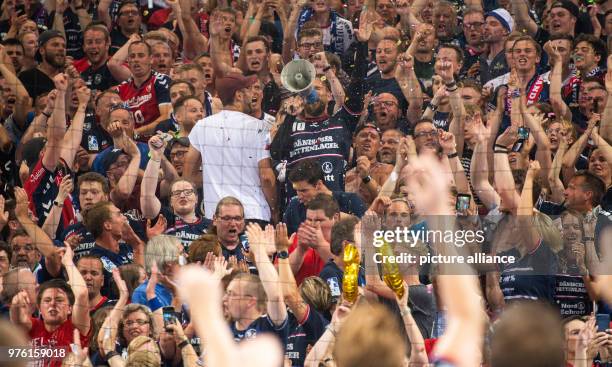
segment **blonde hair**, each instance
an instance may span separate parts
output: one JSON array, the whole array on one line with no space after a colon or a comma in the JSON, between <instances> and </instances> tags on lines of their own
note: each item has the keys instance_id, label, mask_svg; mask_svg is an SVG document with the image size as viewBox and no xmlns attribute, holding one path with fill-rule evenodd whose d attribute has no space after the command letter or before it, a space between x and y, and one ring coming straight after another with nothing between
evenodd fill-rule
<instances>
[{"instance_id":1,"label":"blonde hair","mask_svg":"<svg viewBox=\"0 0 612 367\"><path fill-rule=\"evenodd\" d=\"M311 276L304 279L299 288L300 294L306 303L307 303L319 311L326 311L330 309L332 301L331 291L328 284L318 276Z\"/></svg>"},{"instance_id":2,"label":"blonde hair","mask_svg":"<svg viewBox=\"0 0 612 367\"><path fill-rule=\"evenodd\" d=\"M563 240L558 228L553 221L549 216L538 211L534 211L534 224L544 243L549 246L552 251L556 253L563 249Z\"/></svg>"},{"instance_id":3,"label":"blonde hair","mask_svg":"<svg viewBox=\"0 0 612 367\"><path fill-rule=\"evenodd\" d=\"M397 321L389 311L381 304L374 305L359 305L351 313L339 332L333 351L338 367L369 367L375 365L379 367L395 367L403 365L404 359L407 353L406 346L399 329Z\"/></svg>"}]
</instances>

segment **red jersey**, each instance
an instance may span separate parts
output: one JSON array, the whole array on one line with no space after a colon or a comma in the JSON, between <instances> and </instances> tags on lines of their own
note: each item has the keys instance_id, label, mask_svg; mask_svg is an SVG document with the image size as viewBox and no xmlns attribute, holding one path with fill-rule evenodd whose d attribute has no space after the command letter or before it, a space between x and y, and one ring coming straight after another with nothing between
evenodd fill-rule
<instances>
[{"instance_id":1,"label":"red jersey","mask_svg":"<svg viewBox=\"0 0 612 367\"><path fill-rule=\"evenodd\" d=\"M73 65L79 73L82 73L90 67L91 65L87 57L83 57L82 59L76 60L73 63Z\"/></svg>"},{"instance_id":2,"label":"red jersey","mask_svg":"<svg viewBox=\"0 0 612 367\"><path fill-rule=\"evenodd\" d=\"M59 162L55 172L51 172L44 167L42 163L43 159L41 156L24 185L24 189L27 193L30 204L29 207L31 211L38 219L38 225L42 226L50 211L59 191L59 187L64 177L70 175L63 162ZM60 235L66 227L77 223L76 214L73 205L71 196L69 194L63 203L60 226L57 231Z\"/></svg>"},{"instance_id":3,"label":"red jersey","mask_svg":"<svg viewBox=\"0 0 612 367\"><path fill-rule=\"evenodd\" d=\"M75 327L70 319L67 320L58 328L52 332L47 331L44 326L44 322L39 319L31 317L32 327L28 334L31 340L31 346L34 348L53 348L55 349L66 348L66 356L70 350L70 346L73 342L73 335ZM41 359L32 364L28 364L28 366L53 367L60 367L62 364L62 358L58 359ZM81 346L87 346L89 341L89 335L83 336L85 335L80 334Z\"/></svg>"},{"instance_id":4,"label":"red jersey","mask_svg":"<svg viewBox=\"0 0 612 367\"><path fill-rule=\"evenodd\" d=\"M302 265L299 270L297 274L294 274L296 282L298 286L302 283L304 279L313 276L318 276L325 264L318 254L313 248L309 248L304 255L304 259ZM288 252L291 253L297 248L298 238L297 234L296 234Z\"/></svg>"},{"instance_id":5,"label":"red jersey","mask_svg":"<svg viewBox=\"0 0 612 367\"><path fill-rule=\"evenodd\" d=\"M116 87L122 100L127 103L130 110L134 115L135 123L135 129L151 123L160 117L160 113L159 106L171 103L169 91L170 78L166 75L155 72L152 72L150 77L139 88L135 84L133 78L128 79Z\"/></svg>"}]
</instances>

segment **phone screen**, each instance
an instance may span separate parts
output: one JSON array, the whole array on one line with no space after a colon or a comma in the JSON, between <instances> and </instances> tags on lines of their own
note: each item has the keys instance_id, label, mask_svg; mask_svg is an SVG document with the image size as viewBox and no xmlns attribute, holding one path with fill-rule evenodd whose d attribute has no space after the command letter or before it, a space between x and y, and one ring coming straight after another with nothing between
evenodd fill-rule
<instances>
[{"instance_id":1,"label":"phone screen","mask_svg":"<svg viewBox=\"0 0 612 367\"><path fill-rule=\"evenodd\" d=\"M175 312L173 307L164 307L162 310L164 323L164 327L166 327L170 324L174 323L174 321L176 318L176 312Z\"/></svg>"},{"instance_id":2,"label":"phone screen","mask_svg":"<svg viewBox=\"0 0 612 367\"><path fill-rule=\"evenodd\" d=\"M519 139L525 140L528 139L529 135L530 129L525 127L519 127L518 130L518 135Z\"/></svg>"},{"instance_id":3,"label":"phone screen","mask_svg":"<svg viewBox=\"0 0 612 367\"><path fill-rule=\"evenodd\" d=\"M605 332L606 330L611 328L610 325L611 319L609 314L596 314L596 320L597 328L598 332Z\"/></svg>"},{"instance_id":4,"label":"phone screen","mask_svg":"<svg viewBox=\"0 0 612 367\"><path fill-rule=\"evenodd\" d=\"M20 16L25 14L25 5L21 4L15 6L15 10L17 15Z\"/></svg>"},{"instance_id":5,"label":"phone screen","mask_svg":"<svg viewBox=\"0 0 612 367\"><path fill-rule=\"evenodd\" d=\"M466 194L458 194L456 200L456 208L457 212L462 213L466 213L470 206L471 196Z\"/></svg>"}]
</instances>

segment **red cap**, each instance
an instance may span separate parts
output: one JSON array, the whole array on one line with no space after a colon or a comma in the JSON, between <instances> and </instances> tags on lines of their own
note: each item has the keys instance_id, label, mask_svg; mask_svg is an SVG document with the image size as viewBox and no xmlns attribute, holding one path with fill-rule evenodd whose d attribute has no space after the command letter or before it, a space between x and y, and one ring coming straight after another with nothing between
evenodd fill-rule
<instances>
[{"instance_id":1,"label":"red cap","mask_svg":"<svg viewBox=\"0 0 612 367\"><path fill-rule=\"evenodd\" d=\"M257 76L253 75L246 77L240 74L236 73L228 73L222 78L217 78L215 81L215 87L219 97L224 105L230 103L233 99L235 92L242 89L247 88L254 84L257 80Z\"/></svg>"}]
</instances>

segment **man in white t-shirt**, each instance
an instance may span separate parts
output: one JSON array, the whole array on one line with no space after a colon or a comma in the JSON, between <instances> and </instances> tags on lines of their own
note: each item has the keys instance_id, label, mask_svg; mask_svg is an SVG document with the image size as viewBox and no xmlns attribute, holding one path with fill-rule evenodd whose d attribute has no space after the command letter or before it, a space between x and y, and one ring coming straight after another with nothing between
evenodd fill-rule
<instances>
[{"instance_id":1,"label":"man in white t-shirt","mask_svg":"<svg viewBox=\"0 0 612 367\"><path fill-rule=\"evenodd\" d=\"M269 150L270 138L266 123L248 115L251 111L252 90L250 86L258 80L256 76L247 77L234 73L229 73L224 77L216 80L216 90L224 106L223 110L196 123L189 136L191 145L185 159L184 174L198 183L199 168L202 167L203 198L206 218L212 218L219 199L228 196L236 197L244 204L245 219L262 223L276 220L278 216L276 202L276 179L272 168Z\"/></svg>"}]
</instances>

